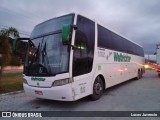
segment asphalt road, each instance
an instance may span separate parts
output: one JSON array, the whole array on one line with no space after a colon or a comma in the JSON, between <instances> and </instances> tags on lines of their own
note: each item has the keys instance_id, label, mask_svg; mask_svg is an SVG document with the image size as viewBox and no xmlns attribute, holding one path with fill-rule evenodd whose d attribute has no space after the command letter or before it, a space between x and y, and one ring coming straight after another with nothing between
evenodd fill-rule
<instances>
[{"instance_id":1,"label":"asphalt road","mask_svg":"<svg viewBox=\"0 0 160 120\"><path fill-rule=\"evenodd\" d=\"M77 101L71 102L65 102L49 100L39 99L26 96L24 92L16 94L0 95L0 110L3 111L160 111L160 79L157 74L156 71L150 70L149 70L142 76L144 77L139 80L131 80L121 84L108 89L107 88L100 100L95 101L91 101L87 98L84 98ZM115 118L109 118L112 120ZM153 118L156 119L160 119L160 118ZM126 120L127 118L122 119ZM140 119L144 119L146 118L142 118ZM150 120L152 120L151 117Z\"/></svg>"}]
</instances>

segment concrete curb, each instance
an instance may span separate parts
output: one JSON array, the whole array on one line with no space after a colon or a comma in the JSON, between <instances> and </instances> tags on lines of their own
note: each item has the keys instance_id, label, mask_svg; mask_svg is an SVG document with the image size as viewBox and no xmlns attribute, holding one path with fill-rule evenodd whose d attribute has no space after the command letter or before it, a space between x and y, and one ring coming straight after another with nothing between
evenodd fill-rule
<instances>
[{"instance_id":1,"label":"concrete curb","mask_svg":"<svg viewBox=\"0 0 160 120\"><path fill-rule=\"evenodd\" d=\"M22 93L25 91L23 90L19 90L21 91L17 91L6 93L4 93L0 94L0 96L11 95Z\"/></svg>"}]
</instances>

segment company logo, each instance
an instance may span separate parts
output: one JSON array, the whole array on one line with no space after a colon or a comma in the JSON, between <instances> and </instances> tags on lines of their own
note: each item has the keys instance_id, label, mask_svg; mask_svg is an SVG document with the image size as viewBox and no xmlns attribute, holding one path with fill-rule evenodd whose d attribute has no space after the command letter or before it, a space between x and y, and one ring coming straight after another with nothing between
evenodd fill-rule
<instances>
[{"instance_id":1,"label":"company logo","mask_svg":"<svg viewBox=\"0 0 160 120\"><path fill-rule=\"evenodd\" d=\"M2 117L11 117L11 112L2 112Z\"/></svg>"},{"instance_id":2,"label":"company logo","mask_svg":"<svg viewBox=\"0 0 160 120\"><path fill-rule=\"evenodd\" d=\"M123 53L118 54L118 52L114 52L114 61L117 62L130 62L131 58L131 57L126 54L121 54Z\"/></svg>"},{"instance_id":3,"label":"company logo","mask_svg":"<svg viewBox=\"0 0 160 120\"><path fill-rule=\"evenodd\" d=\"M34 81L45 81L45 78L43 78L31 77L31 80Z\"/></svg>"},{"instance_id":4,"label":"company logo","mask_svg":"<svg viewBox=\"0 0 160 120\"><path fill-rule=\"evenodd\" d=\"M20 117L18 118L31 117L42 117L42 113L40 112L35 113L33 112L21 112L23 113L19 112L15 111L16 112L2 112L0 113L0 117L6 117L4 118L9 117L15 118L18 117L16 118ZM39 91L39 95L43 95L43 93Z\"/></svg>"}]
</instances>

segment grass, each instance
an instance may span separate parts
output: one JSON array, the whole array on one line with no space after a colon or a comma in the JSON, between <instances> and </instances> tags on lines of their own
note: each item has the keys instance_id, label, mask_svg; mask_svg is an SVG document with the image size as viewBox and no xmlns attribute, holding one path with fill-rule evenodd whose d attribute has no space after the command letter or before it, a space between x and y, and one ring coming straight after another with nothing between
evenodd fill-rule
<instances>
[{"instance_id":1,"label":"grass","mask_svg":"<svg viewBox=\"0 0 160 120\"><path fill-rule=\"evenodd\" d=\"M0 81L0 86L1 90L0 88L0 94L3 93L11 92L21 90L23 89L23 85L21 84L23 84L22 77L22 72L17 72L19 73L5 73L2 75L2 79Z\"/></svg>"}]
</instances>

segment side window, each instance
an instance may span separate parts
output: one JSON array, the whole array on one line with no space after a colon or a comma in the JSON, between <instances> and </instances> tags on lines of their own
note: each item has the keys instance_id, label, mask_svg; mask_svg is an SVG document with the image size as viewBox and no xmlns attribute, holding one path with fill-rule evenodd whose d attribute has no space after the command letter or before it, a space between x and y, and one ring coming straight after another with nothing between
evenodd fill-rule
<instances>
[{"instance_id":1,"label":"side window","mask_svg":"<svg viewBox=\"0 0 160 120\"><path fill-rule=\"evenodd\" d=\"M76 47L74 51L73 58L73 76L76 76L89 73L92 69L93 63L94 52L95 36L95 23L92 21L84 17L80 16L78 16L77 21L77 27L75 39L75 45Z\"/></svg>"},{"instance_id":2,"label":"side window","mask_svg":"<svg viewBox=\"0 0 160 120\"><path fill-rule=\"evenodd\" d=\"M114 35L112 35L112 32L107 29L106 29L103 27L99 25L98 26L98 46L101 47L111 49L113 48L113 39Z\"/></svg>"},{"instance_id":3,"label":"side window","mask_svg":"<svg viewBox=\"0 0 160 120\"><path fill-rule=\"evenodd\" d=\"M144 54L143 48L142 48L139 46L124 38L113 32L112 32L109 30L99 25L98 26L98 47L102 47L108 49L114 50L127 53L135 55L142 56L143 58Z\"/></svg>"}]
</instances>

